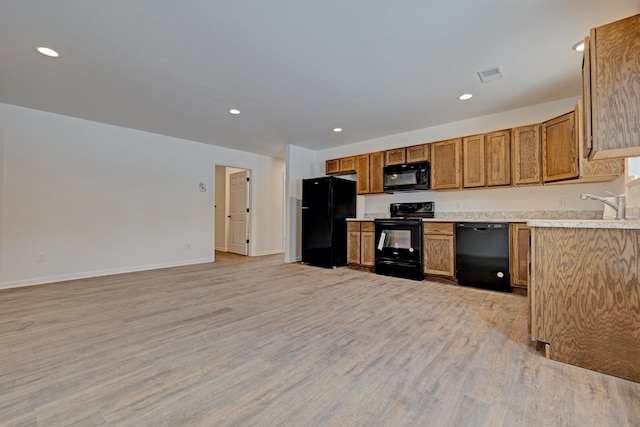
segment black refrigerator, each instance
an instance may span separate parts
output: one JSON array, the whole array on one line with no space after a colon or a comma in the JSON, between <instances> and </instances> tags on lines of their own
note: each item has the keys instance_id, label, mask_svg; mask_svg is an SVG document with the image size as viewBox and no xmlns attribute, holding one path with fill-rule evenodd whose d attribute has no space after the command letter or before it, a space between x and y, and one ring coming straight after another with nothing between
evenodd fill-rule
<instances>
[{"instance_id":1,"label":"black refrigerator","mask_svg":"<svg viewBox=\"0 0 640 427\"><path fill-rule=\"evenodd\" d=\"M356 214L356 181L333 177L322 177L302 180L302 263L329 268L347 265L347 235L346 218L354 218Z\"/></svg>"}]
</instances>

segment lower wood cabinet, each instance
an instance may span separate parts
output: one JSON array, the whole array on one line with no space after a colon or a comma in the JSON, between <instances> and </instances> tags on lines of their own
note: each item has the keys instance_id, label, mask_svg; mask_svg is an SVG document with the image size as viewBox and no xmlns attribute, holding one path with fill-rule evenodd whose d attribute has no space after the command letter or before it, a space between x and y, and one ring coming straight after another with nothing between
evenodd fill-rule
<instances>
[{"instance_id":1,"label":"lower wood cabinet","mask_svg":"<svg viewBox=\"0 0 640 427\"><path fill-rule=\"evenodd\" d=\"M446 222L423 222L423 270L425 274L437 275L451 277L455 277L455 223Z\"/></svg>"},{"instance_id":2,"label":"lower wood cabinet","mask_svg":"<svg viewBox=\"0 0 640 427\"><path fill-rule=\"evenodd\" d=\"M510 274L511 286L515 288L520 288L527 289L529 280L530 250L530 244L531 228L523 223L510 223Z\"/></svg>"},{"instance_id":3,"label":"lower wood cabinet","mask_svg":"<svg viewBox=\"0 0 640 427\"><path fill-rule=\"evenodd\" d=\"M347 221L347 263L352 266L358 266L373 267L375 263L375 223L372 221Z\"/></svg>"},{"instance_id":4,"label":"lower wood cabinet","mask_svg":"<svg viewBox=\"0 0 640 427\"><path fill-rule=\"evenodd\" d=\"M640 315L640 287L638 281L640 266L637 259L640 230L630 229L594 228L532 227L532 261L530 291L531 311L531 340L544 343L548 358L640 382Z\"/></svg>"}]
</instances>

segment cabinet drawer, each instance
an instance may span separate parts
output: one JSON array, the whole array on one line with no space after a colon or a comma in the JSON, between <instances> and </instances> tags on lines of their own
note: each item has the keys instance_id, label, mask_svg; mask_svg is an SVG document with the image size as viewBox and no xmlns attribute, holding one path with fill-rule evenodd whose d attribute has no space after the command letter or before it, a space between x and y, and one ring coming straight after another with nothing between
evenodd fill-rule
<instances>
[{"instance_id":1,"label":"cabinet drawer","mask_svg":"<svg viewBox=\"0 0 640 427\"><path fill-rule=\"evenodd\" d=\"M375 223L372 221L365 221L360 223L361 225L361 231L364 232L374 232L375 230Z\"/></svg>"},{"instance_id":2,"label":"cabinet drawer","mask_svg":"<svg viewBox=\"0 0 640 427\"><path fill-rule=\"evenodd\" d=\"M454 235L455 224L447 222L446 223L434 222L423 222L423 234L433 234L450 235Z\"/></svg>"},{"instance_id":3,"label":"cabinet drawer","mask_svg":"<svg viewBox=\"0 0 640 427\"><path fill-rule=\"evenodd\" d=\"M347 221L347 231L358 231L358 233L361 229L361 223L358 221Z\"/></svg>"}]
</instances>

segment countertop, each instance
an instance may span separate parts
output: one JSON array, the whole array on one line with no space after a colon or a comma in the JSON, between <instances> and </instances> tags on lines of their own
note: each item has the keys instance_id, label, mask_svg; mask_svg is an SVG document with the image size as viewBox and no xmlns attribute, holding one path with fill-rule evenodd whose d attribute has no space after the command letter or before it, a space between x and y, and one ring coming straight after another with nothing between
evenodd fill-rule
<instances>
[{"instance_id":1,"label":"countertop","mask_svg":"<svg viewBox=\"0 0 640 427\"><path fill-rule=\"evenodd\" d=\"M527 221L527 225L534 227L544 227L567 228L591 228L614 229L640 229L640 220L638 219L619 220L611 219L594 219L590 220L578 219L559 219L557 220L533 220Z\"/></svg>"},{"instance_id":2,"label":"countertop","mask_svg":"<svg viewBox=\"0 0 640 427\"><path fill-rule=\"evenodd\" d=\"M620 225L605 225L605 222L616 222L602 219L603 211L497 211L495 212L435 212L435 218L422 219L426 222L480 222L503 223L535 223L535 226L554 227L577 227L572 224L593 224L589 227L596 227L598 223L600 227L633 228L632 224ZM389 213L369 213L363 218L348 218L347 221L372 221L378 218L389 218ZM627 223L637 223L640 228L640 225L637 219L632 221L621 221Z\"/></svg>"}]
</instances>

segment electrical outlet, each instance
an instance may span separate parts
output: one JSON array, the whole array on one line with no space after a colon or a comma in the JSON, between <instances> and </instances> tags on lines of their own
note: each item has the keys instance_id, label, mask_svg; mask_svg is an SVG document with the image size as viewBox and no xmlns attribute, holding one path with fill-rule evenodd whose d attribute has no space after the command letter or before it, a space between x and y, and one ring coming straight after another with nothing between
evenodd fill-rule
<instances>
[{"instance_id":1,"label":"electrical outlet","mask_svg":"<svg viewBox=\"0 0 640 427\"><path fill-rule=\"evenodd\" d=\"M455 204L455 208L456 210L460 210L461 208L461 204L460 202L456 202Z\"/></svg>"},{"instance_id":2,"label":"electrical outlet","mask_svg":"<svg viewBox=\"0 0 640 427\"><path fill-rule=\"evenodd\" d=\"M206 184L204 182L200 182L199 185L199 191L202 192L206 192Z\"/></svg>"},{"instance_id":3,"label":"electrical outlet","mask_svg":"<svg viewBox=\"0 0 640 427\"><path fill-rule=\"evenodd\" d=\"M566 199L565 197L561 197L557 200L559 201L559 206L562 208L566 207Z\"/></svg>"},{"instance_id":4,"label":"electrical outlet","mask_svg":"<svg viewBox=\"0 0 640 427\"><path fill-rule=\"evenodd\" d=\"M38 252L37 254L36 252L36 262L39 263L46 263L47 261L46 253L42 252Z\"/></svg>"}]
</instances>

